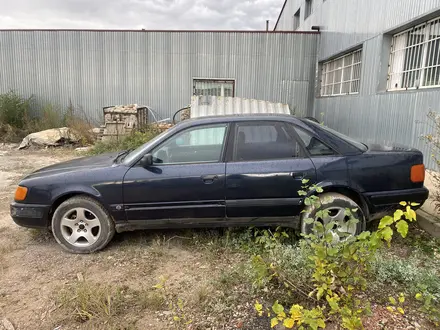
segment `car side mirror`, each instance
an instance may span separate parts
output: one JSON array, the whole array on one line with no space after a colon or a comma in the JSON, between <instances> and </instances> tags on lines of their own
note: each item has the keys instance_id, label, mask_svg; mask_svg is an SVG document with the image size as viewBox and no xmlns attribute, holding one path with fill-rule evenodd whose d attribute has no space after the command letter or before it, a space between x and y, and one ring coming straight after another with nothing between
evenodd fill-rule
<instances>
[{"instance_id":1,"label":"car side mirror","mask_svg":"<svg viewBox=\"0 0 440 330\"><path fill-rule=\"evenodd\" d=\"M145 168L146 168L153 165L153 158L152 154L148 153L149 154L144 155L140 161L141 166Z\"/></svg>"}]
</instances>

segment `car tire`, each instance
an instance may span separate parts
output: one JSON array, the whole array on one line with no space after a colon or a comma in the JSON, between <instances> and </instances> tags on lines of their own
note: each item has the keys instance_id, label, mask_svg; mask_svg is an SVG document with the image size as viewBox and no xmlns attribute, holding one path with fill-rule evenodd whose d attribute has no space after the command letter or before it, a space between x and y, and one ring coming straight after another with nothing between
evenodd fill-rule
<instances>
[{"instance_id":1,"label":"car tire","mask_svg":"<svg viewBox=\"0 0 440 330\"><path fill-rule=\"evenodd\" d=\"M357 235L365 230L365 216L361 207L354 201L348 197L339 193L329 192L331 193L324 193L319 195L321 205L320 207L308 206L305 208L301 218L301 234L307 235L312 233L313 224L308 224L303 220L310 218L315 219L318 211L323 210L329 210L330 212L329 218L340 223L339 228L347 229L345 231L353 235ZM360 221L354 226L344 226L344 222L349 219L345 214L345 209L356 210L356 212L352 212L354 217ZM324 223L330 219L317 219Z\"/></svg>"},{"instance_id":2,"label":"car tire","mask_svg":"<svg viewBox=\"0 0 440 330\"><path fill-rule=\"evenodd\" d=\"M115 233L115 224L109 212L98 202L92 198L84 196L78 196L69 199L64 202L55 210L52 221L52 229L54 237L63 249L71 253L80 254L86 254L96 252L106 247L113 237Z\"/></svg>"}]
</instances>

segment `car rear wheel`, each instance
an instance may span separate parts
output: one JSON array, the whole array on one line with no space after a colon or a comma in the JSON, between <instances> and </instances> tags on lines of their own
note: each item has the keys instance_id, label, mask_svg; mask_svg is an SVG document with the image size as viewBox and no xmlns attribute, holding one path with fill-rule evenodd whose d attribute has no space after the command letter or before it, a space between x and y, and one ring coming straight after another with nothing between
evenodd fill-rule
<instances>
[{"instance_id":1,"label":"car rear wheel","mask_svg":"<svg viewBox=\"0 0 440 330\"><path fill-rule=\"evenodd\" d=\"M68 252L81 254L92 253L103 249L111 240L115 233L115 228L114 223L110 215L102 205L93 199L85 196L78 196L67 200L60 205L55 211L52 222L52 228L53 234L57 242Z\"/></svg>"},{"instance_id":2,"label":"car rear wheel","mask_svg":"<svg viewBox=\"0 0 440 330\"><path fill-rule=\"evenodd\" d=\"M360 234L365 229L365 216L360 206L356 202L344 195L337 193L324 193L319 195L320 201L320 207L309 206L305 208L301 218L301 233L307 235L312 233L313 224L308 224L303 220L311 218L323 224L324 226L333 221L335 223L334 227L330 230L334 238L334 242L338 241L344 238L344 236L338 233L345 233L352 236ZM359 221L355 224L349 222L350 217L345 210L350 210L354 218ZM317 212L326 210L328 212L328 216L322 217L317 216Z\"/></svg>"}]
</instances>

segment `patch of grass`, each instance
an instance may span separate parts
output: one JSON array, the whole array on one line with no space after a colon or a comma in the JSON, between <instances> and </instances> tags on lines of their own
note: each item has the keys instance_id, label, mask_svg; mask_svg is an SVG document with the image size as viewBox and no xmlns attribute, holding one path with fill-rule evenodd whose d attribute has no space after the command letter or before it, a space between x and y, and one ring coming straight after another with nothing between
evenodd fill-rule
<instances>
[{"instance_id":1,"label":"patch of grass","mask_svg":"<svg viewBox=\"0 0 440 330\"><path fill-rule=\"evenodd\" d=\"M231 290L237 285L241 283L246 282L246 277L244 269L244 265L240 265L236 268L229 269L227 270L223 270L217 280L218 286L217 284L217 288L218 288L224 292L227 292Z\"/></svg>"},{"instance_id":2,"label":"patch of grass","mask_svg":"<svg viewBox=\"0 0 440 330\"><path fill-rule=\"evenodd\" d=\"M206 285L203 285L198 289L196 294L198 303L201 304L207 301L208 300L211 293L212 289Z\"/></svg>"},{"instance_id":3,"label":"patch of grass","mask_svg":"<svg viewBox=\"0 0 440 330\"><path fill-rule=\"evenodd\" d=\"M390 286L397 290L408 293L413 297L417 293L423 288L431 294L440 299L440 276L438 266L434 260L430 265L421 261L421 257L414 255L405 259L382 252L377 257L372 266L371 277L371 287L380 292Z\"/></svg>"},{"instance_id":4,"label":"patch of grass","mask_svg":"<svg viewBox=\"0 0 440 330\"><path fill-rule=\"evenodd\" d=\"M410 228L414 234L407 237L407 240L402 242L404 244L411 247L416 249L425 255L429 257L433 257L440 256L440 238L435 238L431 236L427 233L421 229L417 227L418 228Z\"/></svg>"},{"instance_id":5,"label":"patch of grass","mask_svg":"<svg viewBox=\"0 0 440 330\"><path fill-rule=\"evenodd\" d=\"M122 150L135 149L149 141L156 136L162 132L155 125L151 125L146 127L140 131L136 131L129 135L121 138L103 142L103 141L97 142L94 147L90 150L89 154L94 155L102 154L103 153L120 151Z\"/></svg>"},{"instance_id":6,"label":"patch of grass","mask_svg":"<svg viewBox=\"0 0 440 330\"><path fill-rule=\"evenodd\" d=\"M144 291L139 294L138 295L139 304L144 310L145 308L153 311L157 311L162 310L165 304L165 299L163 295L156 291L148 292Z\"/></svg>"},{"instance_id":7,"label":"patch of grass","mask_svg":"<svg viewBox=\"0 0 440 330\"><path fill-rule=\"evenodd\" d=\"M128 324L125 322L129 317L137 314L146 309L155 311L161 309L165 303L164 299L159 293L145 290L134 290L126 286L116 286L108 284L96 283L85 281L74 283L59 289L56 297L60 312L64 319L68 318L79 323L86 323L94 329L104 325L106 329L127 329Z\"/></svg>"},{"instance_id":8,"label":"patch of grass","mask_svg":"<svg viewBox=\"0 0 440 330\"><path fill-rule=\"evenodd\" d=\"M122 313L124 304L124 294L123 289L97 283L82 282L78 282L67 288L62 289L59 294L59 301L63 307L65 309L69 312L68 314L78 321L83 322L95 319L106 322L110 321L115 316Z\"/></svg>"}]
</instances>

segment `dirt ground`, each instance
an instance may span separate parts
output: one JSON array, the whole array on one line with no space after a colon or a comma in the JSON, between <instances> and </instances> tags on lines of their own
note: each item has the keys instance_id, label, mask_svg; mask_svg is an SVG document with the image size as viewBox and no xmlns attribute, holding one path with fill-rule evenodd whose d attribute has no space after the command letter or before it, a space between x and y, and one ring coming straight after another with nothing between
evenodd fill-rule
<instances>
[{"instance_id":1,"label":"dirt ground","mask_svg":"<svg viewBox=\"0 0 440 330\"><path fill-rule=\"evenodd\" d=\"M245 329L254 330L271 328L268 321L256 317L253 308L253 303L257 297L250 296L249 287L241 283L240 270L233 268L240 264L240 256L217 248L210 248L209 235L192 236L194 232L155 231L118 234L104 251L90 255L74 255L63 252L49 232L23 228L14 224L9 214L9 206L17 184L23 176L39 168L76 157L75 152L64 149L18 151L13 145L0 145L0 330L42 329L55 330L78 329L193 329ZM118 290L116 295L112 295L112 309L111 316L98 319L98 323L77 318L82 310L102 309L106 298L111 293L104 292L101 300L94 306L86 305L93 299L84 294L84 288L90 288L93 293ZM418 329L407 319L391 315L386 309L378 306L371 320L366 323L367 329ZM173 321L174 313L153 287L159 282L161 277L167 278L167 296L175 302L181 299L185 302L184 312L176 315L193 321L189 326ZM72 300L88 306L70 305ZM382 326L392 320L392 326Z\"/></svg>"},{"instance_id":2,"label":"dirt ground","mask_svg":"<svg viewBox=\"0 0 440 330\"><path fill-rule=\"evenodd\" d=\"M86 323L79 323L73 319L59 303L60 290L82 281L126 288L148 292L159 280L161 276L169 277L168 281L173 292L190 304L200 304L203 297L212 291L212 280L232 264L225 258L212 258L184 246L184 240L167 231L162 237L160 232L148 233L126 233L116 236L110 246L101 253L90 255L74 255L63 252L49 233L18 227L11 219L9 213L9 204L12 199L16 185L25 174L42 167L76 157L73 152L60 149L56 150L19 151L10 145L0 145L0 329L7 328L8 321L17 329L72 329L97 328ZM127 318L127 329L174 329L167 311L156 310L145 308L139 315L138 310L124 313L123 317ZM226 324L204 328L225 329ZM240 319L231 320L232 324L238 322L241 328ZM217 323L213 319L211 324Z\"/></svg>"}]
</instances>

